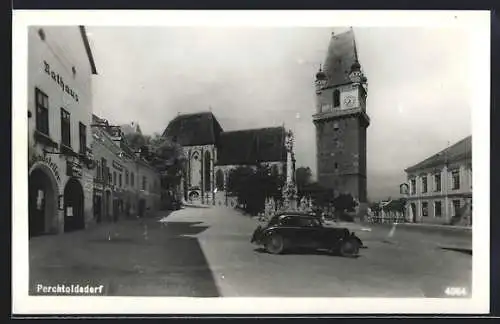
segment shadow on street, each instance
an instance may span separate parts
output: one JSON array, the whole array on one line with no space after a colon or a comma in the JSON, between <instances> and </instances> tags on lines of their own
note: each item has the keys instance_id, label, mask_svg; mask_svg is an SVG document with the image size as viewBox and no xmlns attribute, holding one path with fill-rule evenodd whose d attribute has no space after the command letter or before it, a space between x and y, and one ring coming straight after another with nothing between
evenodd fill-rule
<instances>
[{"instance_id":1,"label":"shadow on street","mask_svg":"<svg viewBox=\"0 0 500 324\"><path fill-rule=\"evenodd\" d=\"M65 234L49 237L41 237L30 241L30 295L40 295L36 288L40 285L77 284L105 285L104 294L110 296L171 296L218 297L219 293L205 256L196 238L183 236L198 234L206 230L209 226L199 226L200 222L175 222L161 223L153 219L141 220L126 220L110 225L106 224L100 227L79 233L73 237Z\"/></svg>"}]
</instances>

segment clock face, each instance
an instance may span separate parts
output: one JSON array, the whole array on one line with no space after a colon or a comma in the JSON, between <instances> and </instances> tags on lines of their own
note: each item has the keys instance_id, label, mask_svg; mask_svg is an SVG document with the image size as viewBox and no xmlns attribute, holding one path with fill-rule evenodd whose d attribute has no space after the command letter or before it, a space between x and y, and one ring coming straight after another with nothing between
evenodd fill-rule
<instances>
[{"instance_id":1,"label":"clock face","mask_svg":"<svg viewBox=\"0 0 500 324\"><path fill-rule=\"evenodd\" d=\"M356 102L356 98L353 96L346 96L344 100L344 105L348 108L350 108L354 106Z\"/></svg>"}]
</instances>

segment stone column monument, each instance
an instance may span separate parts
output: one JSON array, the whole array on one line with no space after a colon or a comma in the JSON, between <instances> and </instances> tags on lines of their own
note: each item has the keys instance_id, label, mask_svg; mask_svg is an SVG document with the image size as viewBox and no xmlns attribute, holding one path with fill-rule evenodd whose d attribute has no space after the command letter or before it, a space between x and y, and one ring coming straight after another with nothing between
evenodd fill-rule
<instances>
[{"instance_id":1,"label":"stone column monument","mask_svg":"<svg viewBox=\"0 0 500 324\"><path fill-rule=\"evenodd\" d=\"M283 190L284 205L283 208L285 210L297 210L297 190L296 185L293 179L293 175L295 171L293 168L293 163L292 159L293 155L293 149L294 139L292 131L288 131L286 136L285 143L286 150L287 154L287 164L286 181Z\"/></svg>"}]
</instances>

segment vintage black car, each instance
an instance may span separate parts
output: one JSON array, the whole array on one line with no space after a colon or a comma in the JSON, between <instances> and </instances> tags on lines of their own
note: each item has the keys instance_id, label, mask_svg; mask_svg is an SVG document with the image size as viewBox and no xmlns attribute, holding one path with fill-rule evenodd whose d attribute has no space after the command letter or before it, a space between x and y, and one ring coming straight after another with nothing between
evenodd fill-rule
<instances>
[{"instance_id":1,"label":"vintage black car","mask_svg":"<svg viewBox=\"0 0 500 324\"><path fill-rule=\"evenodd\" d=\"M330 251L332 253L350 257L358 255L360 248L364 247L362 241L352 232L348 228L334 227L325 227L317 216L313 214L288 212L277 214L271 218L267 225L263 226L259 225L252 235L251 242L257 245L264 246L268 253L278 254L298 248L306 248L318 250L322 249Z\"/></svg>"}]
</instances>

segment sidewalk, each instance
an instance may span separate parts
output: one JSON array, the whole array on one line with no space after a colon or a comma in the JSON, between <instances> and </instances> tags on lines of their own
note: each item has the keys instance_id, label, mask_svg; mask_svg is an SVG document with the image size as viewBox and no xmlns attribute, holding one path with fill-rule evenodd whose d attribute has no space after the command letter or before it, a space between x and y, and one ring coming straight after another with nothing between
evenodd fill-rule
<instances>
[{"instance_id":1,"label":"sidewalk","mask_svg":"<svg viewBox=\"0 0 500 324\"><path fill-rule=\"evenodd\" d=\"M57 235L32 238L29 243L30 273L30 293L35 293L34 288L38 284L86 284L105 285L105 295L119 296L217 296L218 293L203 253L196 239L188 238L181 236L191 228L190 223L182 223L175 227L166 228L159 223L158 216L143 219L123 220L110 224L102 224L90 229Z\"/></svg>"},{"instance_id":2,"label":"sidewalk","mask_svg":"<svg viewBox=\"0 0 500 324\"><path fill-rule=\"evenodd\" d=\"M210 204L193 203L189 203L187 202L182 204L183 207L200 208L210 208L214 206Z\"/></svg>"}]
</instances>

